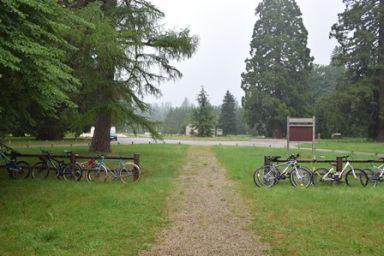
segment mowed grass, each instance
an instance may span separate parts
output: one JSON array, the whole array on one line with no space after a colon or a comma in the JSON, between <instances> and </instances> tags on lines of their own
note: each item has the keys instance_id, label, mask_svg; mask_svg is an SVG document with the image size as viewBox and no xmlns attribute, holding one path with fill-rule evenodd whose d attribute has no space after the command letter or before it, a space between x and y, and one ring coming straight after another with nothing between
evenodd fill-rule
<instances>
[{"instance_id":1,"label":"mowed grass","mask_svg":"<svg viewBox=\"0 0 384 256\"><path fill-rule=\"evenodd\" d=\"M163 136L162 134L162 139L172 140L176 140L203 141L248 141L252 139L252 137L248 135L234 135L222 136L202 137L195 136L177 135L170 135L164 134ZM143 135L137 134L139 135L128 134L129 137L148 137Z\"/></svg>"},{"instance_id":2,"label":"mowed grass","mask_svg":"<svg viewBox=\"0 0 384 256\"><path fill-rule=\"evenodd\" d=\"M48 141L43 141L34 139L36 138L30 137L6 137L1 140L1 142L10 147L19 148L35 147L39 147L43 146L48 147L67 146L72 144L73 145L79 145L83 144L85 146L91 143L91 139L87 138L66 138L62 140Z\"/></svg>"},{"instance_id":3,"label":"mowed grass","mask_svg":"<svg viewBox=\"0 0 384 256\"><path fill-rule=\"evenodd\" d=\"M3 171L0 178L0 255L136 255L139 251L147 248L154 240L156 234L167 222L165 207L166 198L172 191L172 180L177 174L179 169L183 163L186 151L186 146L152 145L113 146L114 154L123 155L136 152L141 154L143 175L139 183L123 184L116 182L107 183L69 182L60 181L53 178L41 181L35 180L9 180ZM86 153L87 148L83 147L74 148L77 153ZM55 152L62 153L63 148L53 148Z\"/></svg>"},{"instance_id":4,"label":"mowed grass","mask_svg":"<svg viewBox=\"0 0 384 256\"><path fill-rule=\"evenodd\" d=\"M316 141L316 148L321 149L341 150L345 151L356 152L364 152L380 154L384 154L384 143L369 141L366 139L352 138L347 139L324 139ZM310 148L313 146L310 144L305 144L301 147Z\"/></svg>"},{"instance_id":5,"label":"mowed grass","mask_svg":"<svg viewBox=\"0 0 384 256\"><path fill-rule=\"evenodd\" d=\"M260 236L262 240L270 245L269 254L274 255L384 255L384 238L383 234L384 226L384 186L373 188L372 186L365 188L361 187L351 188L347 187L343 184L315 187L307 189L296 189L291 187L288 181L284 181L270 189L256 188L253 182L252 175L254 168L262 165L264 155L278 155L287 156L286 150L243 147L236 148L226 147L215 147L215 152L219 160L228 169L228 177L239 182L239 186L244 199L252 211L254 219L251 229ZM308 152L303 151L303 158L311 158ZM333 159L335 155L327 154L327 158ZM310 163L307 167L314 168Z\"/></svg>"}]
</instances>

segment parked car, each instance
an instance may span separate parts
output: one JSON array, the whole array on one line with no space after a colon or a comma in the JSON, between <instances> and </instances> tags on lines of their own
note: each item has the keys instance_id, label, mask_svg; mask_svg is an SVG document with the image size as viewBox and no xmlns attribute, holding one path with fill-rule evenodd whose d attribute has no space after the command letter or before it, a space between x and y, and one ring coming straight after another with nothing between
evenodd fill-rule
<instances>
[{"instance_id":1,"label":"parked car","mask_svg":"<svg viewBox=\"0 0 384 256\"><path fill-rule=\"evenodd\" d=\"M111 127L110 134L110 140L113 141L117 141L116 127Z\"/></svg>"}]
</instances>

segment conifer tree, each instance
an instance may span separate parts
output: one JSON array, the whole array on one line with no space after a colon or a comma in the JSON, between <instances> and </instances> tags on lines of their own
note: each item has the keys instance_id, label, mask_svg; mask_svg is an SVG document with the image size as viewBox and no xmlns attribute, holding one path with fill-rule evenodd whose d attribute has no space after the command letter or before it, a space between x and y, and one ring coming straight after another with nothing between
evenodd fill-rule
<instances>
[{"instance_id":1,"label":"conifer tree","mask_svg":"<svg viewBox=\"0 0 384 256\"><path fill-rule=\"evenodd\" d=\"M193 111L193 126L198 132L198 136L204 137L208 137L213 135L212 131L215 127L215 117L213 108L209 102L208 96L204 88L202 88L199 94L197 99L198 103L198 107Z\"/></svg>"},{"instance_id":2,"label":"conifer tree","mask_svg":"<svg viewBox=\"0 0 384 256\"><path fill-rule=\"evenodd\" d=\"M123 123L134 128L144 128L153 134L157 134L154 124L146 116L138 114L147 112L151 107L142 100L144 94L160 95L159 83L167 80L181 78L181 72L171 65L170 60L180 60L191 57L197 46L197 38L190 35L189 29L184 29L180 31L166 30L159 22L164 17L163 13L148 1L144 0L106 0L99 2L88 0L80 0L76 1L61 1L69 8L75 10L78 15L93 25L94 30L78 27L68 36L80 50L71 59L71 63L82 83L79 95L75 95L79 108L85 114L83 119L96 127L90 149L94 151L110 151L109 131L112 124Z\"/></svg>"},{"instance_id":3,"label":"conifer tree","mask_svg":"<svg viewBox=\"0 0 384 256\"><path fill-rule=\"evenodd\" d=\"M299 8L294 0L263 0L256 9L256 15L258 19L255 24L251 44L250 57L246 61L246 70L242 75L242 82L241 86L245 93L242 102L245 112L245 117L250 128L257 132L268 136L283 137L287 115L298 116L305 116L309 113L308 105L309 91L307 80L312 67L313 59L310 55L310 51L307 47L307 31L304 26Z\"/></svg>"},{"instance_id":4,"label":"conifer tree","mask_svg":"<svg viewBox=\"0 0 384 256\"><path fill-rule=\"evenodd\" d=\"M236 102L234 96L228 91L227 91L224 97L223 102L221 109L219 121L219 125L223 130L223 134L226 135L233 134L231 135L237 134L236 106Z\"/></svg>"},{"instance_id":5,"label":"conifer tree","mask_svg":"<svg viewBox=\"0 0 384 256\"><path fill-rule=\"evenodd\" d=\"M366 108L367 114L372 114L370 119L365 122L372 120L373 136L380 141L384 141L384 0L343 0L346 6L345 11L339 15L339 20L332 28L331 37L335 37L338 41L340 45L337 60L342 64L346 64L349 71L349 78L350 86L355 90L361 88L363 93L356 94L357 96L367 94L371 90L373 97L365 103L373 106L374 112L370 108ZM351 113L353 116L357 113Z\"/></svg>"}]
</instances>

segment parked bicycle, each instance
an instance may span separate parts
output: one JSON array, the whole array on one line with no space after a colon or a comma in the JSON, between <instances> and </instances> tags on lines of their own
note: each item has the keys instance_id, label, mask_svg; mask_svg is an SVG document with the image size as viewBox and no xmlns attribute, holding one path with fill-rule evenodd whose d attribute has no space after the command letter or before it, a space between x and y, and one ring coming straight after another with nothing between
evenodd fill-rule
<instances>
[{"instance_id":1,"label":"parked bicycle","mask_svg":"<svg viewBox=\"0 0 384 256\"><path fill-rule=\"evenodd\" d=\"M279 181L284 180L289 178L290 182L293 187L303 187L308 188L312 183L312 173L305 167L300 166L298 163L299 154L295 155L291 155L286 162L279 164L272 164L261 167L256 170L253 175L254 183L259 187L271 187L277 184ZM276 161L281 158L278 156L270 158L271 161ZM285 166L282 172L279 171L279 167Z\"/></svg>"},{"instance_id":2,"label":"parked bicycle","mask_svg":"<svg viewBox=\"0 0 384 256\"><path fill-rule=\"evenodd\" d=\"M371 163L372 167L372 169L364 169L364 170L367 174L368 178L368 182L374 184L372 185L376 187L379 184L384 181L384 158L380 158L381 161L383 161L383 163L379 165L378 166Z\"/></svg>"},{"instance_id":3,"label":"parked bicycle","mask_svg":"<svg viewBox=\"0 0 384 256\"><path fill-rule=\"evenodd\" d=\"M141 172L140 167L133 163L126 161L120 160L118 169L112 169L107 166L105 162L105 156L99 156L97 160L95 159L91 159L82 166L87 169L87 177L88 181L120 181L126 183L129 181L135 181L139 179Z\"/></svg>"},{"instance_id":4,"label":"parked bicycle","mask_svg":"<svg viewBox=\"0 0 384 256\"><path fill-rule=\"evenodd\" d=\"M335 164L331 165L334 166L329 169L323 168L319 168L314 171L313 178L313 184L330 183L342 183L344 180L347 186L354 186L361 185L365 187L368 183L368 177L365 171L361 169L354 168L348 160L349 156L343 156L342 159L345 159L346 163L343 168L341 172L337 172L335 169Z\"/></svg>"},{"instance_id":5,"label":"parked bicycle","mask_svg":"<svg viewBox=\"0 0 384 256\"><path fill-rule=\"evenodd\" d=\"M70 179L68 178L72 176L72 172L67 173L65 172L67 165L68 164L65 164L63 160L59 160L53 157L53 154L47 151L43 150L41 150L42 155L39 156L40 162L38 162L34 165L32 167L32 177L35 179L44 179L48 177L49 176L52 169L55 171L55 176L59 179L64 178L65 180Z\"/></svg>"},{"instance_id":6,"label":"parked bicycle","mask_svg":"<svg viewBox=\"0 0 384 256\"><path fill-rule=\"evenodd\" d=\"M0 158L4 163L5 161L5 167L7 171L10 178L16 179L27 178L30 176L31 172L31 168L29 164L27 162L23 161L17 161L17 157L20 155L17 152L12 150L10 153L10 157L7 156L7 152L5 151L0 151Z\"/></svg>"}]
</instances>

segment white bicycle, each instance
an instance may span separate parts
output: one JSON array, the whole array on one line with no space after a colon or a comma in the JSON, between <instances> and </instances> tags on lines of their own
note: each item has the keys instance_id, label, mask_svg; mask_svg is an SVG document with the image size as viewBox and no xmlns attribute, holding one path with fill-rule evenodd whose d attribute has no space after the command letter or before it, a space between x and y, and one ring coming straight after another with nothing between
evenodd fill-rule
<instances>
[{"instance_id":1,"label":"white bicycle","mask_svg":"<svg viewBox=\"0 0 384 256\"><path fill-rule=\"evenodd\" d=\"M313 174L313 183L318 185L324 183L340 183L344 180L347 186L353 187L358 185L367 186L368 182L368 176L364 170L360 169L354 168L348 160L349 156L343 156L342 158L346 160L346 162L341 172L337 172L333 166L329 169L321 168L316 169ZM331 164L334 165L336 164Z\"/></svg>"},{"instance_id":2,"label":"white bicycle","mask_svg":"<svg viewBox=\"0 0 384 256\"><path fill-rule=\"evenodd\" d=\"M384 163L382 164L377 166L373 164L372 165L372 169L364 169L368 176L369 182L373 184L375 187L379 184L384 181ZM384 162L384 158L379 159Z\"/></svg>"}]
</instances>

